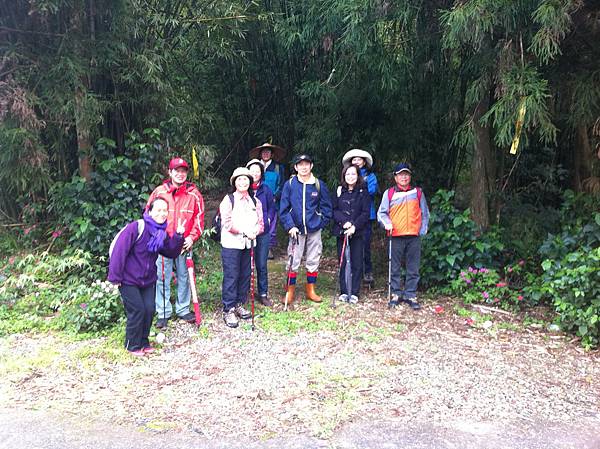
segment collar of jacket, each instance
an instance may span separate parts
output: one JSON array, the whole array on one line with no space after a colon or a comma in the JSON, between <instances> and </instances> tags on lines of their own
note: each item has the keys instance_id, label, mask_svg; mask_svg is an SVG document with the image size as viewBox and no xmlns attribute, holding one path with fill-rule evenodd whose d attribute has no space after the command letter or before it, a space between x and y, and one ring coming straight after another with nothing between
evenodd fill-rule
<instances>
[{"instance_id":1,"label":"collar of jacket","mask_svg":"<svg viewBox=\"0 0 600 449\"><path fill-rule=\"evenodd\" d=\"M304 182L300 179L299 175L296 175L296 180L297 178L298 182L305 184L316 184L316 179L313 173L312 175L312 172L309 178L306 182Z\"/></svg>"},{"instance_id":2,"label":"collar of jacket","mask_svg":"<svg viewBox=\"0 0 600 449\"><path fill-rule=\"evenodd\" d=\"M405 188L401 188L401 187L397 185L393 188L395 188L395 191L400 192L406 192L410 190L412 190L413 187L410 185L409 185Z\"/></svg>"}]
</instances>

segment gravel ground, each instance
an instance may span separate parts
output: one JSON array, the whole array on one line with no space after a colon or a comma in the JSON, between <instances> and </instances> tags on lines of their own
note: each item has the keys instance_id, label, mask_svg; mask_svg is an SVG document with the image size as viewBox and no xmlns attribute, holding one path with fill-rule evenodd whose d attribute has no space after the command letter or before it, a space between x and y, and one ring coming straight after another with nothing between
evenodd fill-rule
<instances>
[{"instance_id":1,"label":"gravel ground","mask_svg":"<svg viewBox=\"0 0 600 449\"><path fill-rule=\"evenodd\" d=\"M53 335L14 335L0 340L0 407L42 410L110 424L122 424L162 434L185 430L210 438L234 435L252 440L264 440L284 435L304 435L326 440L345 425L362 422L430 423L434 426L463 426L467 423L489 423L506 428L517 424L520 432L566 422L584 423L600 430L600 353L585 353L566 336L520 325L518 317L494 313L494 327L471 326L453 311L449 298L426 302L424 308L416 313L404 306L389 312L375 291L357 306L342 304L335 310L302 302L295 311L332 323L331 330L303 330L291 335L265 331L258 317L256 332L248 328L226 329L217 313L205 315L205 328L199 333L192 324L171 323L163 349L145 359L132 359L97 350L98 340L72 342Z\"/></svg>"}]
</instances>

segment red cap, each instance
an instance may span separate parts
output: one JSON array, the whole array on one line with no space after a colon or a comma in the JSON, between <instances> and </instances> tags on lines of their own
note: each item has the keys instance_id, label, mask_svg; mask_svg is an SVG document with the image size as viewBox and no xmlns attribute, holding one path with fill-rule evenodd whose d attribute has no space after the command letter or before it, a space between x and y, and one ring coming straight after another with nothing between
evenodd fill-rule
<instances>
[{"instance_id":1,"label":"red cap","mask_svg":"<svg viewBox=\"0 0 600 449\"><path fill-rule=\"evenodd\" d=\"M176 168L184 167L184 168L189 170L189 168L188 164L184 159L180 158L174 158L170 161L169 166L169 170L178 169Z\"/></svg>"}]
</instances>

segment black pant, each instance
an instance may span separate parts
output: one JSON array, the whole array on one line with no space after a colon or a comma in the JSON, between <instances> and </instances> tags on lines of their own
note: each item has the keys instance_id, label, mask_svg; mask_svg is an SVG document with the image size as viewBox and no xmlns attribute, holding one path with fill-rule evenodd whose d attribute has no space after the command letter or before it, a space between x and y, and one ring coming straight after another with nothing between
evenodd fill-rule
<instances>
[{"instance_id":1,"label":"black pant","mask_svg":"<svg viewBox=\"0 0 600 449\"><path fill-rule=\"evenodd\" d=\"M222 248L221 252L223 271L222 296L223 310L227 311L239 304L245 304L248 300L250 286L251 282L250 249L242 249Z\"/></svg>"},{"instance_id":2,"label":"black pant","mask_svg":"<svg viewBox=\"0 0 600 449\"><path fill-rule=\"evenodd\" d=\"M415 299L419 280L420 259L421 255L421 242L419 236L403 236L392 238L391 271L391 287L392 293L397 294L400 299ZM405 277L402 272L402 265L405 261L406 271Z\"/></svg>"},{"instance_id":3,"label":"black pant","mask_svg":"<svg viewBox=\"0 0 600 449\"><path fill-rule=\"evenodd\" d=\"M143 288L127 285L123 285L119 288L123 302L127 318L125 341L125 348L130 351L136 351L150 346L148 338L155 309L155 283L150 286Z\"/></svg>"},{"instance_id":4,"label":"black pant","mask_svg":"<svg viewBox=\"0 0 600 449\"><path fill-rule=\"evenodd\" d=\"M348 239L348 243L350 250L350 262L352 277L352 282L351 289L349 292L345 280L345 269L346 263L345 256L342 262L339 279L341 294L351 294L358 297L359 295L362 277L363 265L364 240L362 235L354 235ZM340 259L344 239L343 236L337 238L337 244L338 264Z\"/></svg>"}]
</instances>

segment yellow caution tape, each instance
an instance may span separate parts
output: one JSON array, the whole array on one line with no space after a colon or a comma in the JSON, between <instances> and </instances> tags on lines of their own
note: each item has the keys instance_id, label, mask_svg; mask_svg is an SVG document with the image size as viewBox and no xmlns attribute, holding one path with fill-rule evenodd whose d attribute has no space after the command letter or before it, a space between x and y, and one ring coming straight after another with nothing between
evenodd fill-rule
<instances>
[{"instance_id":1,"label":"yellow caution tape","mask_svg":"<svg viewBox=\"0 0 600 449\"><path fill-rule=\"evenodd\" d=\"M520 102L518 117L515 126L515 134L511 145L510 154L516 154L519 144L526 111L526 107L525 103L526 97L523 97Z\"/></svg>"},{"instance_id":2,"label":"yellow caution tape","mask_svg":"<svg viewBox=\"0 0 600 449\"><path fill-rule=\"evenodd\" d=\"M199 177L199 166L197 157L196 152L196 145L192 146L192 163L194 175L195 179Z\"/></svg>"}]
</instances>

